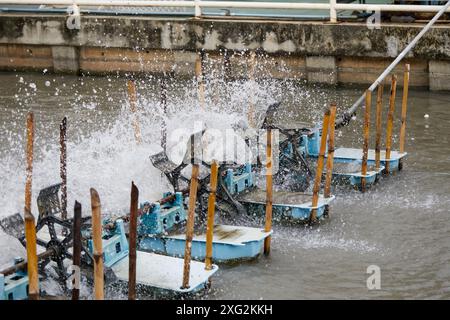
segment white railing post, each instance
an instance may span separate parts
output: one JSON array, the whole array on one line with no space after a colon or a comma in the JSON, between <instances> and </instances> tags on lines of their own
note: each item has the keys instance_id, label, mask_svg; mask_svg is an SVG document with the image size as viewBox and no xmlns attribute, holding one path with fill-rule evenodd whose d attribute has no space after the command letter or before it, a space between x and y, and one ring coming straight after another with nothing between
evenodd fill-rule
<instances>
[{"instance_id":1,"label":"white railing post","mask_svg":"<svg viewBox=\"0 0 450 320\"><path fill-rule=\"evenodd\" d=\"M337 18L336 5L336 0L330 0L330 22L333 23L337 23Z\"/></svg>"},{"instance_id":2,"label":"white railing post","mask_svg":"<svg viewBox=\"0 0 450 320\"><path fill-rule=\"evenodd\" d=\"M201 13L200 0L196 0L194 1L195 7L195 16L196 18L200 18L201 17Z\"/></svg>"}]
</instances>

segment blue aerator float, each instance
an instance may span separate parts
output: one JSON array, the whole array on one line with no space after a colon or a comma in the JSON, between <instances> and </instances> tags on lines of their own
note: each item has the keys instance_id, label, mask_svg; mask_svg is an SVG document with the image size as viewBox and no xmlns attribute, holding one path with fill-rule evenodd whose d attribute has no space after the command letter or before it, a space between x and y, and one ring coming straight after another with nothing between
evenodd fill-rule
<instances>
[{"instance_id":1,"label":"blue aerator float","mask_svg":"<svg viewBox=\"0 0 450 320\"><path fill-rule=\"evenodd\" d=\"M181 259L153 253L137 251L137 260L136 283L141 286L166 294L174 295L185 294L194 294L208 287L210 279L218 269L217 265L212 265L210 270L205 270L204 264L196 261L191 261L190 284L189 288L182 288L183 270L183 260ZM40 214L36 229L39 246L46 249L45 260L41 261L41 267L53 260L56 264L56 269L61 281L67 281L66 270L62 261L65 257L71 259L69 249L71 245L72 233L63 236L55 231L55 225L64 226L70 228L73 224L72 219L61 220L58 216L61 211L58 194L59 184L41 190L38 199ZM103 220L102 236L103 258L105 273L112 272L112 277L105 276L109 284L128 281L129 255L129 245L125 229L123 217L121 217L116 219L111 218ZM21 263L20 267L16 266L0 271L0 299L19 300L28 298L28 278L23 260L16 259L15 263ZM91 268L93 264L93 242L91 236L90 217L83 217L82 240L82 266ZM23 220L19 213L0 220L0 225L5 232L16 237L23 243ZM154 224L152 220L145 220L148 216L142 215L146 223L141 224L141 232L148 231L144 226L148 226L152 230L165 230L164 220L170 217L172 222L183 220L185 216L177 216L176 210L168 211L168 215L157 216L160 223ZM178 196L173 204L182 202L182 198ZM184 214L183 210L177 212Z\"/></svg>"},{"instance_id":2,"label":"blue aerator float","mask_svg":"<svg viewBox=\"0 0 450 320\"><path fill-rule=\"evenodd\" d=\"M8 275L0 274L0 300L24 300L28 298L28 277L26 272L19 270ZM14 258L14 265L23 262L23 258Z\"/></svg>"},{"instance_id":3,"label":"blue aerator float","mask_svg":"<svg viewBox=\"0 0 450 320\"><path fill-rule=\"evenodd\" d=\"M139 237L139 250L160 253L178 257L184 257L186 235L177 228L187 221L183 201L183 197L181 192L177 192L173 201L161 205L157 202L152 205L148 202L141 205L142 215L140 216L138 229ZM234 260L246 260L256 258L262 251L264 239L272 233L270 232L265 232L261 229L241 226L219 225L215 225L213 235L213 254L212 259L216 262L228 262ZM204 260L206 251L206 233L194 234L192 242L192 257L196 260ZM165 193L164 196L167 197L171 194ZM235 181L242 181L245 179L238 179Z\"/></svg>"}]
</instances>

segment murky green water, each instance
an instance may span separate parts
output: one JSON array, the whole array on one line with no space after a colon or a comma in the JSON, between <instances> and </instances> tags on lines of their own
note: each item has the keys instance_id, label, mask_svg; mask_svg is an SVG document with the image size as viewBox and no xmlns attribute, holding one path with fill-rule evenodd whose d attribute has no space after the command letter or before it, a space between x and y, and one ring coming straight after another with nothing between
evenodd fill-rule
<instances>
[{"instance_id":1,"label":"murky green water","mask_svg":"<svg viewBox=\"0 0 450 320\"><path fill-rule=\"evenodd\" d=\"M343 188L335 189L336 201L332 204L331 219L317 228L310 229L300 226L275 226L271 255L254 261L230 266L222 266L213 282L213 290L205 298L253 299L372 298L450 298L450 140L450 94L411 90L409 100L406 149L409 153L402 172L383 180L366 194ZM88 208L88 188L93 185L98 189L107 211L112 212L123 210L127 207L130 183L133 178L141 189L141 199L155 199L167 187L163 178L150 164L147 156L158 150L160 126L159 86L156 79L142 79L138 86L144 144L136 147L126 107L126 80L122 78L81 78L65 76L5 73L0 75L0 197L1 217L19 211L23 206L24 166L24 127L26 110L34 110L36 118L36 154L33 196L43 187L58 181L58 124L64 115L69 117L68 171L69 175L69 204L77 197ZM286 107L286 118L318 122L325 107L332 101L337 101L340 110L350 105L361 92L361 88L326 88L309 86L299 83L275 81L261 81L259 85L242 83L220 83L209 91L207 112L199 111L191 82L172 81L169 90L169 127L188 126L201 118L213 124L227 123L242 117L252 96L260 112L271 102L281 100ZM361 113L351 126L337 131L337 146L361 146ZM368 290L366 285L368 265L378 265L381 270L381 290ZM397 100L394 146L398 148L400 99ZM0 249L10 248L8 254L16 254L4 234L0 240Z\"/></svg>"}]
</instances>

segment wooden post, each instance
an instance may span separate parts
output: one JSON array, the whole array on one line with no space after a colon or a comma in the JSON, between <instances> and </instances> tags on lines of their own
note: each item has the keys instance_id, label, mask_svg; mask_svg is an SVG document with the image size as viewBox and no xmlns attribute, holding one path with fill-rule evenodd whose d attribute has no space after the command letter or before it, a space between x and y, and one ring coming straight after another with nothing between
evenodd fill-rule
<instances>
[{"instance_id":1,"label":"wooden post","mask_svg":"<svg viewBox=\"0 0 450 320\"><path fill-rule=\"evenodd\" d=\"M256 124L255 123L255 105L253 99L253 94L250 94L250 98L248 111L247 115L248 121L248 123L251 128L255 128ZM253 83L255 79L256 54L253 50L250 54L249 65L249 74L248 74L250 82Z\"/></svg>"},{"instance_id":2,"label":"wooden post","mask_svg":"<svg viewBox=\"0 0 450 320\"><path fill-rule=\"evenodd\" d=\"M132 113L133 117L133 124L135 135L135 139L138 145L142 143L142 137L139 123L137 117L137 99L135 82L132 80L128 80L128 93L130 105L130 109Z\"/></svg>"},{"instance_id":3,"label":"wooden post","mask_svg":"<svg viewBox=\"0 0 450 320\"><path fill-rule=\"evenodd\" d=\"M61 188L61 216L63 220L67 219L67 156L66 152L67 134L67 117L64 117L60 125L60 175L62 183Z\"/></svg>"},{"instance_id":4,"label":"wooden post","mask_svg":"<svg viewBox=\"0 0 450 320\"><path fill-rule=\"evenodd\" d=\"M369 146L369 139L370 119L372 92L367 89L365 97L365 113L363 129L363 154L362 159L361 176L362 174L361 181L361 191L364 192L366 191L366 179L365 177L367 173L368 152Z\"/></svg>"},{"instance_id":5,"label":"wooden post","mask_svg":"<svg viewBox=\"0 0 450 320\"><path fill-rule=\"evenodd\" d=\"M401 121L400 138L399 136L400 142L400 148L399 152L401 153L405 152L405 147L406 125L406 116L407 112L408 94L409 86L410 70L410 66L409 64L405 64L404 80L403 89L402 106L401 117ZM399 170L403 169L402 168L402 159L400 159L399 166Z\"/></svg>"},{"instance_id":6,"label":"wooden post","mask_svg":"<svg viewBox=\"0 0 450 320\"><path fill-rule=\"evenodd\" d=\"M104 281L103 260L102 237L101 203L99 196L95 189L91 188L90 191L91 197L92 219L93 254L94 260L94 295L96 300L104 300Z\"/></svg>"},{"instance_id":7,"label":"wooden post","mask_svg":"<svg viewBox=\"0 0 450 320\"><path fill-rule=\"evenodd\" d=\"M27 261L28 259L27 268L29 283L29 293L28 295L30 300L39 300L39 289L38 266L37 255L36 234L35 219L31 212L32 177L33 165L33 155L34 133L34 116L32 112L29 112L27 116L27 149L26 157L27 161L26 170L25 201L24 212L25 234L26 239Z\"/></svg>"},{"instance_id":8,"label":"wooden post","mask_svg":"<svg viewBox=\"0 0 450 320\"><path fill-rule=\"evenodd\" d=\"M189 288L189 281L191 260L191 256L192 242L194 230L195 209L198 185L199 165L193 162L192 165L192 171L190 184L189 201L188 213L186 227L186 238L185 249L184 262L183 279L182 288L185 289Z\"/></svg>"},{"instance_id":9,"label":"wooden post","mask_svg":"<svg viewBox=\"0 0 450 320\"><path fill-rule=\"evenodd\" d=\"M166 151L167 147L167 125L165 117L167 116L167 87L166 76L164 76L161 80L161 102L163 113L162 121L161 136L161 145L164 151Z\"/></svg>"},{"instance_id":10,"label":"wooden post","mask_svg":"<svg viewBox=\"0 0 450 320\"><path fill-rule=\"evenodd\" d=\"M322 175L324 163L324 158L328 133L330 118L330 110L327 110L324 115L323 125L322 130L321 142L318 160L317 163L317 168L316 173L313 190L312 207L310 219L310 223L314 223L317 218L317 211L316 207L318 206L319 194Z\"/></svg>"},{"instance_id":11,"label":"wooden post","mask_svg":"<svg viewBox=\"0 0 450 320\"><path fill-rule=\"evenodd\" d=\"M388 174L390 173L390 167L389 162L390 158L391 150L392 137L393 123L395 108L396 89L397 83L397 77L393 74L392 78L390 98L389 105L388 119L387 123L386 142L385 168L385 173Z\"/></svg>"},{"instance_id":12,"label":"wooden post","mask_svg":"<svg viewBox=\"0 0 450 320\"><path fill-rule=\"evenodd\" d=\"M210 191L208 201L208 214L207 219L206 242L206 247L205 270L211 270L212 268L213 238L214 224L215 207L217 186L218 172L218 165L217 161L213 160L211 165L210 186Z\"/></svg>"},{"instance_id":13,"label":"wooden post","mask_svg":"<svg viewBox=\"0 0 450 320\"><path fill-rule=\"evenodd\" d=\"M383 96L383 92L384 88L383 84L379 84L377 88L377 92L376 113L376 134L375 155L375 166L377 171L378 171L380 167L381 151L381 140L382 118L382 114Z\"/></svg>"},{"instance_id":14,"label":"wooden post","mask_svg":"<svg viewBox=\"0 0 450 320\"><path fill-rule=\"evenodd\" d=\"M132 181L131 190L130 217L129 228L129 266L128 289L128 300L136 300L136 257L137 235L137 226L138 210L138 206L139 190Z\"/></svg>"},{"instance_id":15,"label":"wooden post","mask_svg":"<svg viewBox=\"0 0 450 320\"><path fill-rule=\"evenodd\" d=\"M74 209L73 228L72 232L73 234L73 256L72 260L73 262L73 266L79 270L81 266L81 254L82 244L81 235L82 213L82 209L81 204L77 201L75 201ZM75 270L75 277L79 278L74 278L72 283L73 287L72 292L72 300L79 300L79 294L80 274Z\"/></svg>"},{"instance_id":16,"label":"wooden post","mask_svg":"<svg viewBox=\"0 0 450 320\"><path fill-rule=\"evenodd\" d=\"M332 103L330 107L329 133L328 138L328 153L326 165L327 169L326 176L324 191L324 197L328 199L331 195L331 186L332 176L334 157L334 146L335 126L336 108L336 104ZM327 211L329 211L328 209L327 207Z\"/></svg>"},{"instance_id":17,"label":"wooden post","mask_svg":"<svg viewBox=\"0 0 450 320\"><path fill-rule=\"evenodd\" d=\"M265 228L265 232L270 232L272 229L272 223L273 189L273 168L272 145L272 131L269 126L266 133L267 138L266 145L266 203ZM265 237L264 246L264 254L268 255L270 252L271 236Z\"/></svg>"},{"instance_id":18,"label":"wooden post","mask_svg":"<svg viewBox=\"0 0 450 320\"><path fill-rule=\"evenodd\" d=\"M198 98L200 106L204 111L205 108L205 92L203 72L202 64L203 62L202 55L203 54L199 53L195 62L195 74L197 81Z\"/></svg>"}]
</instances>

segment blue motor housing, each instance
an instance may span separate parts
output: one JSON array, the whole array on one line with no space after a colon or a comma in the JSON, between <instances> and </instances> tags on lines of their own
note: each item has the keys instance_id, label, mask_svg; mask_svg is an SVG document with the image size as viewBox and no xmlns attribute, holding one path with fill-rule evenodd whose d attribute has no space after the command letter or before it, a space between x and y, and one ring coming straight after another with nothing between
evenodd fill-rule
<instances>
[{"instance_id":1,"label":"blue motor housing","mask_svg":"<svg viewBox=\"0 0 450 320\"><path fill-rule=\"evenodd\" d=\"M305 136L306 139L301 139L304 141L308 156L318 157L320 150L321 130L318 128L314 128L312 134Z\"/></svg>"},{"instance_id":2,"label":"blue motor housing","mask_svg":"<svg viewBox=\"0 0 450 320\"><path fill-rule=\"evenodd\" d=\"M186 213L183 204L183 196L181 192L177 192L173 201L161 205L157 202L151 205L148 201L141 205L142 214L139 219L138 234L142 236L149 235L155 235L162 234L172 229L176 226L186 221ZM173 194L169 192L163 194L163 197L167 197Z\"/></svg>"},{"instance_id":3,"label":"blue motor housing","mask_svg":"<svg viewBox=\"0 0 450 320\"><path fill-rule=\"evenodd\" d=\"M114 229L108 229L104 228L103 234L102 239L103 237L102 247L103 245L103 257L105 267L110 267L119 261L128 256L129 252L129 247L125 231L124 224L123 220L119 219L115 221ZM89 238L88 243L88 250L93 254L93 240ZM110 221L106 220L103 224L107 224Z\"/></svg>"},{"instance_id":4,"label":"blue motor housing","mask_svg":"<svg viewBox=\"0 0 450 320\"><path fill-rule=\"evenodd\" d=\"M241 192L254 185L255 181L255 176L252 171L251 164L247 163L241 170L234 171L233 169L227 169L226 176L224 180L225 185L227 189L232 195L237 194Z\"/></svg>"},{"instance_id":5,"label":"blue motor housing","mask_svg":"<svg viewBox=\"0 0 450 320\"><path fill-rule=\"evenodd\" d=\"M22 271L18 271L14 273L6 276L0 273L0 300L23 300L28 298L28 292L29 280L26 272ZM20 260L16 258L14 261L15 264L20 262L24 260L20 258Z\"/></svg>"}]
</instances>

